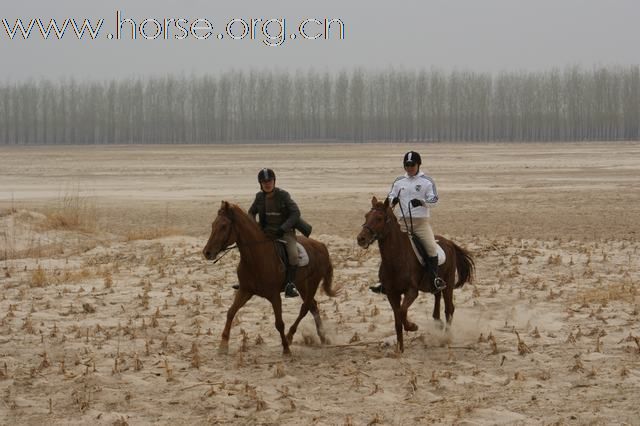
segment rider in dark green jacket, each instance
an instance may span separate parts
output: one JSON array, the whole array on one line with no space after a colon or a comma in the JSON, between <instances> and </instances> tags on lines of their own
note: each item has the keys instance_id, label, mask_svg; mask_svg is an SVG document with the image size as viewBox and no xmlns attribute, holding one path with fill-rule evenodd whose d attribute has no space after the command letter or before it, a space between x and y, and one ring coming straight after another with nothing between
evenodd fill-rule
<instances>
[{"instance_id":1,"label":"rider in dark green jacket","mask_svg":"<svg viewBox=\"0 0 640 426\"><path fill-rule=\"evenodd\" d=\"M257 214L259 224L263 231L272 238L285 241L288 258L286 276L285 297L297 297L298 293L295 286L295 278L298 266L298 254L295 230L301 223L300 210L287 191L275 187L276 176L273 170L266 168L258 172L258 180L261 188L248 211L249 215L255 220Z\"/></svg>"}]
</instances>

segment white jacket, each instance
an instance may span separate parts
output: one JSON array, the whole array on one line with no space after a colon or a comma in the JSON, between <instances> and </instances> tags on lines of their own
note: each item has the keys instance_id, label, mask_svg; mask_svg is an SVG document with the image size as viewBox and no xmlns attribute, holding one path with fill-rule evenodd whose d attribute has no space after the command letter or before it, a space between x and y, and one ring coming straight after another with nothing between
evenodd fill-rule
<instances>
[{"instance_id":1,"label":"white jacket","mask_svg":"<svg viewBox=\"0 0 640 426\"><path fill-rule=\"evenodd\" d=\"M406 174L397 178L392 185L391 190L388 195L390 202L398 196L400 205L395 209L397 217L401 218L403 213L408 218L410 213L413 218L426 218L430 217L430 208L435 206L438 201L438 197L435 182L428 176L419 171L416 175L411 177ZM423 205L416 207L412 207L410 203L411 199L419 199Z\"/></svg>"}]
</instances>

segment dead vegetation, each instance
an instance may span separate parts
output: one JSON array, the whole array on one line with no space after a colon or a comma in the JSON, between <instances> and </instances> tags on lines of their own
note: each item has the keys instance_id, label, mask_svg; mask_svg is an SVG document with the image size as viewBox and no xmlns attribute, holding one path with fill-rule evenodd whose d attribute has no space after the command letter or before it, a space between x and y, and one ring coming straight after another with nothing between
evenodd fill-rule
<instances>
[{"instance_id":1,"label":"dead vegetation","mask_svg":"<svg viewBox=\"0 0 640 426\"><path fill-rule=\"evenodd\" d=\"M46 220L40 224L40 230L73 230L85 232L93 232L96 228L98 216L96 201L82 194L79 188L74 190L68 191L57 200L53 202L51 207L45 209Z\"/></svg>"},{"instance_id":2,"label":"dead vegetation","mask_svg":"<svg viewBox=\"0 0 640 426\"><path fill-rule=\"evenodd\" d=\"M166 200L140 204L102 196L62 200L46 216L42 205L32 209L18 203L0 217L0 242L4 241L0 290L0 411L6 423L191 424L389 424L512 423L579 424L635 423L637 407L634 398L640 384L640 312L638 242L628 234L637 222L631 193L620 182L619 192L631 200L618 220L594 226L589 212L568 222L562 197L575 197L575 206L587 199L577 175L563 169L558 176L545 158L515 156L499 147L474 152L483 167L465 161L469 152L449 145L430 154L444 197L434 216L437 231L453 237L474 253L478 267L477 282L456 292L456 320L447 328L431 319L433 296L420 294L410 315L421 329L407 336L404 355L394 352L393 319L386 298L369 293L368 287L377 283L378 254L374 246L366 252L357 248L353 240L371 195L385 192L392 169L387 162L402 147L387 148L358 174L371 176L370 193L350 192L351 177L341 172L343 153L326 149L298 167L317 165L327 172L317 181L305 174L305 188L298 187L298 176L287 176L287 163L276 160L279 147L257 154L241 151L250 168L271 157L283 171L283 186L290 188L316 228L313 235L327 244L335 265L335 285L343 287L338 298L317 297L330 344L318 343L312 318L302 320L290 357L282 358L269 304L255 297L235 319L227 356L216 351L225 317L235 293L237 254L233 251L215 266L202 260L201 250L213 215L212 202L184 198L168 215ZM223 146L219 168L207 167L215 177L182 176L185 183L197 182L215 198L232 186L242 204L254 194L256 182L236 183L236 170L229 169ZM546 177L573 175L574 192L552 186L538 192L530 186L524 194L520 185L543 176L529 172L544 165ZM605 149L597 160L588 155L570 160L605 165L588 173L608 173ZM287 327L299 312L299 301L284 299L283 308ZM506 180L500 184L489 178L490 170L503 157ZM500 191L501 208L496 210L494 191ZM614 162L630 167L628 154ZM160 190L161 181L140 190ZM476 176L471 184L462 169ZM614 202L607 205L612 212L620 213ZM487 191L489 181L501 186Z\"/></svg>"}]
</instances>

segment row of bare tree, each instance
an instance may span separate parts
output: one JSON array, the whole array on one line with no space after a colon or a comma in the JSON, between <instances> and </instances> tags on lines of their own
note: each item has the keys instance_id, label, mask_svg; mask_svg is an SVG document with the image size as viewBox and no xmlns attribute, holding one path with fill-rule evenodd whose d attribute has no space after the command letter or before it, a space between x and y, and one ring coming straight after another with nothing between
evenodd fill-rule
<instances>
[{"instance_id":1,"label":"row of bare tree","mask_svg":"<svg viewBox=\"0 0 640 426\"><path fill-rule=\"evenodd\" d=\"M543 141L610 140L638 140L640 131L640 66L604 67L587 70L577 67L541 72L506 72L495 75L468 71L443 72L438 70L406 71L345 71L335 74L314 72L232 71L216 76L150 78L103 82L46 81L0 84L0 144L59 144L206 143L339 140L352 141Z\"/></svg>"}]
</instances>

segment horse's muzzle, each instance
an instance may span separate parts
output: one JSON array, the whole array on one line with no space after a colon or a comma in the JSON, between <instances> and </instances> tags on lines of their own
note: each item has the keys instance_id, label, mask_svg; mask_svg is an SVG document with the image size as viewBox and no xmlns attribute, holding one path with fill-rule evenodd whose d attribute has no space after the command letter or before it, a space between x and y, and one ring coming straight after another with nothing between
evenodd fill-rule
<instances>
[{"instance_id":1,"label":"horse's muzzle","mask_svg":"<svg viewBox=\"0 0 640 426\"><path fill-rule=\"evenodd\" d=\"M358 234L357 238L357 242L360 247L367 249L369 246L375 239L373 235L369 230L365 228Z\"/></svg>"},{"instance_id":2,"label":"horse's muzzle","mask_svg":"<svg viewBox=\"0 0 640 426\"><path fill-rule=\"evenodd\" d=\"M218 253L214 253L210 250L206 248L203 251L203 256L208 260L213 260L217 254Z\"/></svg>"}]
</instances>

